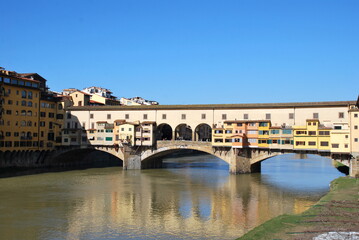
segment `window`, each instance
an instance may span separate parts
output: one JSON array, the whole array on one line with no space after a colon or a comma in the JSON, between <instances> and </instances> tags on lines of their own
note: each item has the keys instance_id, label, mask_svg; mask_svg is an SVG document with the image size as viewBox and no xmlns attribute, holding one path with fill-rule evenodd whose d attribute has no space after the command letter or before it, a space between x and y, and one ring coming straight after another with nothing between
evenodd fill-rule
<instances>
[{"instance_id":1,"label":"window","mask_svg":"<svg viewBox=\"0 0 359 240\"><path fill-rule=\"evenodd\" d=\"M91 129L94 129L95 128L95 124L93 123L91 123Z\"/></svg>"},{"instance_id":2,"label":"window","mask_svg":"<svg viewBox=\"0 0 359 240\"><path fill-rule=\"evenodd\" d=\"M27 104L28 103L24 100L22 101L21 102L21 106L26 106Z\"/></svg>"},{"instance_id":3,"label":"window","mask_svg":"<svg viewBox=\"0 0 359 240\"><path fill-rule=\"evenodd\" d=\"M345 148L348 148L348 144L345 144Z\"/></svg>"},{"instance_id":4,"label":"window","mask_svg":"<svg viewBox=\"0 0 359 240\"><path fill-rule=\"evenodd\" d=\"M244 113L246 114L243 114L243 119L248 119L249 118L248 114Z\"/></svg>"},{"instance_id":5,"label":"window","mask_svg":"<svg viewBox=\"0 0 359 240\"><path fill-rule=\"evenodd\" d=\"M267 127L268 125L268 123L266 122L260 122L259 125L261 127Z\"/></svg>"},{"instance_id":6,"label":"window","mask_svg":"<svg viewBox=\"0 0 359 240\"><path fill-rule=\"evenodd\" d=\"M111 119L111 114L107 114L107 119Z\"/></svg>"},{"instance_id":7,"label":"window","mask_svg":"<svg viewBox=\"0 0 359 240\"><path fill-rule=\"evenodd\" d=\"M24 89L22 92L22 98L26 98L27 97L27 93Z\"/></svg>"},{"instance_id":8,"label":"window","mask_svg":"<svg viewBox=\"0 0 359 240\"><path fill-rule=\"evenodd\" d=\"M162 114L162 119L166 119L166 114Z\"/></svg>"},{"instance_id":9,"label":"window","mask_svg":"<svg viewBox=\"0 0 359 240\"><path fill-rule=\"evenodd\" d=\"M129 119L129 114L125 114L125 119Z\"/></svg>"},{"instance_id":10,"label":"window","mask_svg":"<svg viewBox=\"0 0 359 240\"><path fill-rule=\"evenodd\" d=\"M78 101L78 106L82 106L82 101Z\"/></svg>"},{"instance_id":11,"label":"window","mask_svg":"<svg viewBox=\"0 0 359 240\"><path fill-rule=\"evenodd\" d=\"M12 100L8 100L8 105L12 105L13 101Z\"/></svg>"},{"instance_id":12,"label":"window","mask_svg":"<svg viewBox=\"0 0 359 240\"><path fill-rule=\"evenodd\" d=\"M313 119L318 119L319 117L319 113L313 113Z\"/></svg>"},{"instance_id":13,"label":"window","mask_svg":"<svg viewBox=\"0 0 359 240\"><path fill-rule=\"evenodd\" d=\"M321 141L320 144L320 146L329 146L329 142L325 141Z\"/></svg>"},{"instance_id":14,"label":"window","mask_svg":"<svg viewBox=\"0 0 359 240\"><path fill-rule=\"evenodd\" d=\"M315 146L316 144L317 143L313 141L309 141L308 144L308 146Z\"/></svg>"},{"instance_id":15,"label":"window","mask_svg":"<svg viewBox=\"0 0 359 240\"><path fill-rule=\"evenodd\" d=\"M354 114L354 118L358 118L358 114Z\"/></svg>"},{"instance_id":16,"label":"window","mask_svg":"<svg viewBox=\"0 0 359 240\"><path fill-rule=\"evenodd\" d=\"M358 142L358 138L354 138L354 142Z\"/></svg>"},{"instance_id":17,"label":"window","mask_svg":"<svg viewBox=\"0 0 359 240\"><path fill-rule=\"evenodd\" d=\"M321 136L326 135L328 135L326 136L330 135L330 131L319 131L319 135L323 135Z\"/></svg>"},{"instance_id":18,"label":"window","mask_svg":"<svg viewBox=\"0 0 359 240\"><path fill-rule=\"evenodd\" d=\"M39 127L45 127L45 122L44 121L40 121L39 125L41 126Z\"/></svg>"},{"instance_id":19,"label":"window","mask_svg":"<svg viewBox=\"0 0 359 240\"><path fill-rule=\"evenodd\" d=\"M143 119L146 120L148 119L148 115L147 114L143 114Z\"/></svg>"},{"instance_id":20,"label":"window","mask_svg":"<svg viewBox=\"0 0 359 240\"><path fill-rule=\"evenodd\" d=\"M356 126L355 124L354 129L357 130L358 128L357 124Z\"/></svg>"},{"instance_id":21,"label":"window","mask_svg":"<svg viewBox=\"0 0 359 240\"><path fill-rule=\"evenodd\" d=\"M27 111L27 116L32 116L32 111Z\"/></svg>"},{"instance_id":22,"label":"window","mask_svg":"<svg viewBox=\"0 0 359 240\"><path fill-rule=\"evenodd\" d=\"M296 146L305 146L305 141L296 141Z\"/></svg>"},{"instance_id":23,"label":"window","mask_svg":"<svg viewBox=\"0 0 359 240\"><path fill-rule=\"evenodd\" d=\"M345 137L347 140L349 136L347 135L345 135Z\"/></svg>"},{"instance_id":24,"label":"window","mask_svg":"<svg viewBox=\"0 0 359 240\"><path fill-rule=\"evenodd\" d=\"M48 117L50 118L54 118L55 116L55 114L53 113L48 113Z\"/></svg>"},{"instance_id":25,"label":"window","mask_svg":"<svg viewBox=\"0 0 359 240\"><path fill-rule=\"evenodd\" d=\"M289 113L289 119L294 119L294 113Z\"/></svg>"},{"instance_id":26,"label":"window","mask_svg":"<svg viewBox=\"0 0 359 240\"><path fill-rule=\"evenodd\" d=\"M309 136L311 136L316 135L316 131L310 131L308 132Z\"/></svg>"},{"instance_id":27,"label":"window","mask_svg":"<svg viewBox=\"0 0 359 240\"><path fill-rule=\"evenodd\" d=\"M108 141L112 141L112 137L106 137L105 140Z\"/></svg>"},{"instance_id":28,"label":"window","mask_svg":"<svg viewBox=\"0 0 359 240\"><path fill-rule=\"evenodd\" d=\"M28 107L32 107L32 105L33 105L31 101L28 102Z\"/></svg>"},{"instance_id":29,"label":"window","mask_svg":"<svg viewBox=\"0 0 359 240\"><path fill-rule=\"evenodd\" d=\"M227 114L222 114L222 120L226 120L227 118Z\"/></svg>"},{"instance_id":30,"label":"window","mask_svg":"<svg viewBox=\"0 0 359 240\"><path fill-rule=\"evenodd\" d=\"M181 117L182 120L185 120L186 118L186 114L182 114Z\"/></svg>"},{"instance_id":31,"label":"window","mask_svg":"<svg viewBox=\"0 0 359 240\"><path fill-rule=\"evenodd\" d=\"M332 144L332 148L339 148L339 144Z\"/></svg>"},{"instance_id":32,"label":"window","mask_svg":"<svg viewBox=\"0 0 359 240\"><path fill-rule=\"evenodd\" d=\"M93 119L94 118L94 114L92 112L90 115L90 119Z\"/></svg>"},{"instance_id":33,"label":"window","mask_svg":"<svg viewBox=\"0 0 359 240\"><path fill-rule=\"evenodd\" d=\"M13 114L12 113L12 111L10 110L6 110L6 114L9 115Z\"/></svg>"},{"instance_id":34,"label":"window","mask_svg":"<svg viewBox=\"0 0 359 240\"><path fill-rule=\"evenodd\" d=\"M67 113L67 119L71 119L71 113Z\"/></svg>"},{"instance_id":35,"label":"window","mask_svg":"<svg viewBox=\"0 0 359 240\"><path fill-rule=\"evenodd\" d=\"M281 133L286 134L292 134L292 130L285 129L281 131L283 132Z\"/></svg>"},{"instance_id":36,"label":"window","mask_svg":"<svg viewBox=\"0 0 359 240\"><path fill-rule=\"evenodd\" d=\"M201 117L201 119L206 119L206 114L202 114Z\"/></svg>"},{"instance_id":37,"label":"window","mask_svg":"<svg viewBox=\"0 0 359 240\"><path fill-rule=\"evenodd\" d=\"M29 91L28 94L28 99L32 99L33 97L32 91Z\"/></svg>"},{"instance_id":38,"label":"window","mask_svg":"<svg viewBox=\"0 0 359 240\"><path fill-rule=\"evenodd\" d=\"M40 117L46 117L46 112L40 112Z\"/></svg>"},{"instance_id":39,"label":"window","mask_svg":"<svg viewBox=\"0 0 359 240\"><path fill-rule=\"evenodd\" d=\"M344 118L344 112L339 112L339 118Z\"/></svg>"},{"instance_id":40,"label":"window","mask_svg":"<svg viewBox=\"0 0 359 240\"><path fill-rule=\"evenodd\" d=\"M271 130L271 134L279 134L279 130Z\"/></svg>"},{"instance_id":41,"label":"window","mask_svg":"<svg viewBox=\"0 0 359 240\"><path fill-rule=\"evenodd\" d=\"M86 126L86 122L82 122L82 126L85 130Z\"/></svg>"},{"instance_id":42,"label":"window","mask_svg":"<svg viewBox=\"0 0 359 240\"><path fill-rule=\"evenodd\" d=\"M334 129L337 130L341 130L342 128L342 126L334 126Z\"/></svg>"},{"instance_id":43,"label":"window","mask_svg":"<svg viewBox=\"0 0 359 240\"><path fill-rule=\"evenodd\" d=\"M266 115L266 120L270 120L271 119L271 115L272 114L268 113Z\"/></svg>"}]
</instances>

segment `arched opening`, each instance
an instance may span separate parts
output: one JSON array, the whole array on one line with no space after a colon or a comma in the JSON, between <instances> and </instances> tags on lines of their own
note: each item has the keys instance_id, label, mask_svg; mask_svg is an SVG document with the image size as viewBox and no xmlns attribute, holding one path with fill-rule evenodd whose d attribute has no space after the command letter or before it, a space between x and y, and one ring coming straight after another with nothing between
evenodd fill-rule
<instances>
[{"instance_id":1,"label":"arched opening","mask_svg":"<svg viewBox=\"0 0 359 240\"><path fill-rule=\"evenodd\" d=\"M156 132L156 140L172 140L173 136L172 135L172 127L170 125L163 123L158 126Z\"/></svg>"},{"instance_id":2,"label":"arched opening","mask_svg":"<svg viewBox=\"0 0 359 240\"><path fill-rule=\"evenodd\" d=\"M276 156L265 159L261 162L261 176L265 177L268 184L292 191L301 192L328 191L329 183L336 178L345 175L337 170L330 158L314 154L292 153L287 153L285 154Z\"/></svg>"},{"instance_id":3,"label":"arched opening","mask_svg":"<svg viewBox=\"0 0 359 240\"><path fill-rule=\"evenodd\" d=\"M229 170L229 163L222 159L216 156L203 151L192 149L170 149L157 153L146 158L141 161L141 169L162 168L175 169L184 168L207 169Z\"/></svg>"},{"instance_id":4,"label":"arched opening","mask_svg":"<svg viewBox=\"0 0 359 240\"><path fill-rule=\"evenodd\" d=\"M183 140L192 141L192 130L190 126L186 124L181 124L177 126L175 130L175 139L178 140Z\"/></svg>"},{"instance_id":5,"label":"arched opening","mask_svg":"<svg viewBox=\"0 0 359 240\"><path fill-rule=\"evenodd\" d=\"M201 124L197 126L195 130L195 141L202 141L211 142L212 138L212 128L207 124Z\"/></svg>"}]
</instances>

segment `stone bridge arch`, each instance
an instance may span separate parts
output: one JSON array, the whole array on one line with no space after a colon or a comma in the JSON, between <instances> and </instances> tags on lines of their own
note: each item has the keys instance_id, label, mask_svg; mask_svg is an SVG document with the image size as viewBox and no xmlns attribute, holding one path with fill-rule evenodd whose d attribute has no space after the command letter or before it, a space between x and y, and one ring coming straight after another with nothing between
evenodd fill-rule
<instances>
[{"instance_id":1,"label":"stone bridge arch","mask_svg":"<svg viewBox=\"0 0 359 240\"><path fill-rule=\"evenodd\" d=\"M110 157L103 154L105 153L113 157L119 161L119 165L123 165L124 154L123 153L123 148L117 148L113 146L97 146L79 147L66 147L58 150L53 153L51 157L51 162L52 166L60 166L58 167L67 166L77 166L84 165L97 162L106 162L110 161Z\"/></svg>"}]
</instances>

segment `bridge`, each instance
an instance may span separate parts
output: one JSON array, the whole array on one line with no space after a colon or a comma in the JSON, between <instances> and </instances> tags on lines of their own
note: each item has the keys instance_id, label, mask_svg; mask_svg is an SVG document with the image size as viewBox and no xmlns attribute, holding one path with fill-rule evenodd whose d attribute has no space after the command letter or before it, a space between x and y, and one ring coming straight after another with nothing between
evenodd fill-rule
<instances>
[{"instance_id":1,"label":"bridge","mask_svg":"<svg viewBox=\"0 0 359 240\"><path fill-rule=\"evenodd\" d=\"M314 154L338 161L349 167L351 176L356 176L359 172L359 158L355 159L334 159L330 153L326 152L321 152L298 150L268 149L252 148L238 149L240 148L217 147L213 147L211 142L187 141L182 140L180 141L157 141L156 146L144 147L124 145L120 146L112 145L95 145L81 146L64 149L52 157L55 159L63 158L65 154L69 156L73 150L77 151L76 157L86 156L85 152L91 152L95 150L106 152L116 157L123 162L123 170L157 168L162 166L162 158L171 153L178 152L182 150L195 150L201 152L210 154L219 158L229 164L229 170L231 174L253 173L261 171L261 162L269 158L280 155L289 153L304 154Z\"/></svg>"}]
</instances>

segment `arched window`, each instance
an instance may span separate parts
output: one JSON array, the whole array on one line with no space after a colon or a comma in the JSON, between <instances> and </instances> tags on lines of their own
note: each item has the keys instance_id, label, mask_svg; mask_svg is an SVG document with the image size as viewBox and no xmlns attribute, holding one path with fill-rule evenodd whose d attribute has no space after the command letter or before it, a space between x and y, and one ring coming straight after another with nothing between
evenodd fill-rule
<instances>
[{"instance_id":1,"label":"arched window","mask_svg":"<svg viewBox=\"0 0 359 240\"><path fill-rule=\"evenodd\" d=\"M27 137L31 137L32 135L32 133L31 132L27 132Z\"/></svg>"},{"instance_id":2,"label":"arched window","mask_svg":"<svg viewBox=\"0 0 359 240\"><path fill-rule=\"evenodd\" d=\"M2 119L0 119L0 125L4 125L4 120Z\"/></svg>"},{"instance_id":3,"label":"arched window","mask_svg":"<svg viewBox=\"0 0 359 240\"><path fill-rule=\"evenodd\" d=\"M24 89L22 92L22 98L26 98L27 97L27 93Z\"/></svg>"},{"instance_id":4,"label":"arched window","mask_svg":"<svg viewBox=\"0 0 359 240\"><path fill-rule=\"evenodd\" d=\"M26 110L21 110L21 116L26 116Z\"/></svg>"},{"instance_id":5,"label":"arched window","mask_svg":"<svg viewBox=\"0 0 359 240\"><path fill-rule=\"evenodd\" d=\"M27 104L27 103L24 99L21 103L22 106L26 106Z\"/></svg>"},{"instance_id":6,"label":"arched window","mask_svg":"<svg viewBox=\"0 0 359 240\"><path fill-rule=\"evenodd\" d=\"M28 99L32 99L33 93L32 95L32 91L29 91L28 94Z\"/></svg>"},{"instance_id":7,"label":"arched window","mask_svg":"<svg viewBox=\"0 0 359 240\"><path fill-rule=\"evenodd\" d=\"M32 107L32 102L30 100L28 103L28 107Z\"/></svg>"},{"instance_id":8,"label":"arched window","mask_svg":"<svg viewBox=\"0 0 359 240\"><path fill-rule=\"evenodd\" d=\"M20 114L19 113L18 111L15 111L15 114L16 116Z\"/></svg>"},{"instance_id":9,"label":"arched window","mask_svg":"<svg viewBox=\"0 0 359 240\"><path fill-rule=\"evenodd\" d=\"M27 124L27 126L32 126L32 122L30 121L28 121Z\"/></svg>"},{"instance_id":10,"label":"arched window","mask_svg":"<svg viewBox=\"0 0 359 240\"><path fill-rule=\"evenodd\" d=\"M3 131L0 131L0 138L4 137L4 135Z\"/></svg>"},{"instance_id":11,"label":"arched window","mask_svg":"<svg viewBox=\"0 0 359 240\"><path fill-rule=\"evenodd\" d=\"M28 110L30 111L27 111L27 116L32 116L32 111Z\"/></svg>"},{"instance_id":12,"label":"arched window","mask_svg":"<svg viewBox=\"0 0 359 240\"><path fill-rule=\"evenodd\" d=\"M26 121L22 120L24 121L21 121L21 124L20 122L21 126L26 126Z\"/></svg>"}]
</instances>

